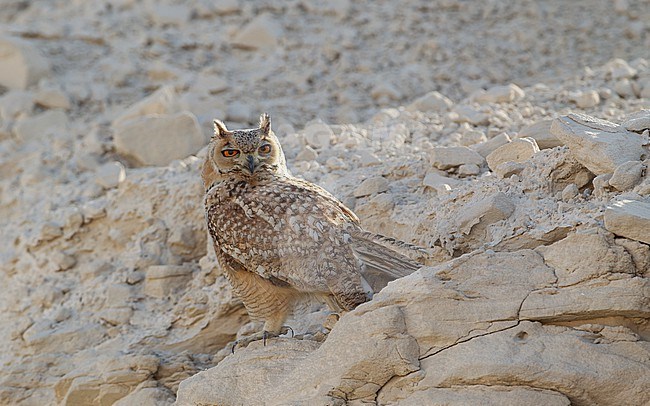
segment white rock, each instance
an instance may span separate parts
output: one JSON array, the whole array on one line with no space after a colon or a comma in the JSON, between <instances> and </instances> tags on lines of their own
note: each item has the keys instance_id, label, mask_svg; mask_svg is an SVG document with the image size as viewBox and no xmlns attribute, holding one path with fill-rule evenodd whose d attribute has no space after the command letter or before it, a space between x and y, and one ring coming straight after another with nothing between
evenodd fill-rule
<instances>
[{"instance_id":1,"label":"white rock","mask_svg":"<svg viewBox=\"0 0 650 406\"><path fill-rule=\"evenodd\" d=\"M25 89L31 85L36 84L40 78L44 77L49 74L50 67L48 60L44 58L32 44L24 40L6 36L0 36L0 85L12 89Z\"/></svg>"},{"instance_id":2,"label":"white rock","mask_svg":"<svg viewBox=\"0 0 650 406\"><path fill-rule=\"evenodd\" d=\"M461 123L465 122L469 123L473 125L485 125L489 124L489 115L485 113L479 111L470 106L464 105L458 105L453 108L451 118L455 122Z\"/></svg>"},{"instance_id":3,"label":"white rock","mask_svg":"<svg viewBox=\"0 0 650 406\"><path fill-rule=\"evenodd\" d=\"M472 96L473 101L480 103L507 103L522 99L525 95L525 93L521 88L514 84L510 84L506 86L496 86L492 87L486 91L480 91Z\"/></svg>"},{"instance_id":4,"label":"white rock","mask_svg":"<svg viewBox=\"0 0 650 406\"><path fill-rule=\"evenodd\" d=\"M126 174L125 168L123 164L119 162L115 161L114 162L110 162L100 166L97 170L95 176L95 182L104 188L108 189L116 187L125 180Z\"/></svg>"},{"instance_id":5,"label":"white rock","mask_svg":"<svg viewBox=\"0 0 650 406\"><path fill-rule=\"evenodd\" d=\"M511 162L520 163L528 160L536 153L540 151L534 139L530 138L518 138L498 148L488 155L486 159L489 168L493 171L500 165L506 162Z\"/></svg>"},{"instance_id":6,"label":"white rock","mask_svg":"<svg viewBox=\"0 0 650 406\"><path fill-rule=\"evenodd\" d=\"M59 250L54 250L50 255L50 259L55 266L56 266L58 271L65 271L69 269L75 265L77 261L76 261L75 257L63 251Z\"/></svg>"},{"instance_id":7,"label":"white rock","mask_svg":"<svg viewBox=\"0 0 650 406\"><path fill-rule=\"evenodd\" d=\"M354 191L354 197L362 197L384 192L388 190L389 184L385 178L381 176L374 176L364 180Z\"/></svg>"},{"instance_id":8,"label":"white rock","mask_svg":"<svg viewBox=\"0 0 650 406\"><path fill-rule=\"evenodd\" d=\"M13 121L18 115L31 115L34 105L33 100L33 96L29 91L15 90L11 90L0 97L0 118L1 118L7 121Z\"/></svg>"},{"instance_id":9,"label":"white rock","mask_svg":"<svg viewBox=\"0 0 650 406\"><path fill-rule=\"evenodd\" d=\"M361 165L364 166L371 166L378 165L382 162L381 161L377 156L377 155L372 152L368 150L363 150L359 151L359 160Z\"/></svg>"},{"instance_id":10,"label":"white rock","mask_svg":"<svg viewBox=\"0 0 650 406\"><path fill-rule=\"evenodd\" d=\"M425 176L423 180L423 185L432 188L439 194L449 193L453 188L462 182L458 180L453 178L446 177L440 174L435 171L429 171Z\"/></svg>"},{"instance_id":11,"label":"white rock","mask_svg":"<svg viewBox=\"0 0 650 406\"><path fill-rule=\"evenodd\" d=\"M187 111L174 115L159 115L153 114L129 121L115 128L114 137L115 148L118 153L133 160L135 164L144 165L164 166L176 159L184 158L198 151L205 143L205 139L195 116Z\"/></svg>"},{"instance_id":12,"label":"white rock","mask_svg":"<svg viewBox=\"0 0 650 406\"><path fill-rule=\"evenodd\" d=\"M501 133L494 137L483 142L469 146L473 150L483 157L486 157L495 150L500 147L511 142L511 138L505 133Z\"/></svg>"},{"instance_id":13,"label":"white rock","mask_svg":"<svg viewBox=\"0 0 650 406\"><path fill-rule=\"evenodd\" d=\"M606 229L617 235L635 240L648 244L650 244L650 203L636 200L629 200L625 200L617 201L610 204L605 212L604 219Z\"/></svg>"},{"instance_id":14,"label":"white rock","mask_svg":"<svg viewBox=\"0 0 650 406\"><path fill-rule=\"evenodd\" d=\"M543 120L522 128L516 136L518 138L525 138L527 137L535 139L540 149L546 149L564 145L558 138L551 134L550 127L551 129L552 120Z\"/></svg>"},{"instance_id":15,"label":"white rock","mask_svg":"<svg viewBox=\"0 0 650 406\"><path fill-rule=\"evenodd\" d=\"M57 135L67 135L68 127L68 119L66 113L61 110L48 110L36 116L20 119L16 124L14 128L14 132L17 138L22 141L28 141L37 140L44 141L48 136Z\"/></svg>"},{"instance_id":16,"label":"white rock","mask_svg":"<svg viewBox=\"0 0 650 406\"><path fill-rule=\"evenodd\" d=\"M458 175L462 177L467 176L471 176L478 175L480 172L480 168L478 165L474 164L462 164L458 169Z\"/></svg>"},{"instance_id":17,"label":"white rock","mask_svg":"<svg viewBox=\"0 0 650 406\"><path fill-rule=\"evenodd\" d=\"M614 85L614 89L619 96L628 99L635 98L637 95L632 82L628 79L624 78L618 80Z\"/></svg>"},{"instance_id":18,"label":"white rock","mask_svg":"<svg viewBox=\"0 0 650 406\"><path fill-rule=\"evenodd\" d=\"M485 161L483 157L468 147L433 147L430 157L430 161L434 167L444 170L459 166L465 164L474 164L481 166Z\"/></svg>"},{"instance_id":19,"label":"white rock","mask_svg":"<svg viewBox=\"0 0 650 406\"><path fill-rule=\"evenodd\" d=\"M333 156L331 157L330 157L326 160L325 165L329 170L338 170L345 169L347 168L347 164L341 159L337 157Z\"/></svg>"},{"instance_id":20,"label":"white rock","mask_svg":"<svg viewBox=\"0 0 650 406\"><path fill-rule=\"evenodd\" d=\"M500 178L508 178L521 173L525 168L524 164L512 161L508 161L500 164L495 167L492 171Z\"/></svg>"},{"instance_id":21,"label":"white rock","mask_svg":"<svg viewBox=\"0 0 650 406\"><path fill-rule=\"evenodd\" d=\"M272 14L265 13L257 16L237 32L231 42L233 46L248 50L263 49L274 49L278 44L279 40L283 35L281 26L277 23L275 18Z\"/></svg>"},{"instance_id":22,"label":"white rock","mask_svg":"<svg viewBox=\"0 0 650 406\"><path fill-rule=\"evenodd\" d=\"M299 152L295 159L297 161L313 161L317 159L318 155L318 153L311 147L307 145Z\"/></svg>"},{"instance_id":23,"label":"white rock","mask_svg":"<svg viewBox=\"0 0 650 406\"><path fill-rule=\"evenodd\" d=\"M625 117L625 120L621 124L621 126L628 130L634 132L641 133L650 128L650 109L643 109Z\"/></svg>"},{"instance_id":24,"label":"white rock","mask_svg":"<svg viewBox=\"0 0 650 406\"><path fill-rule=\"evenodd\" d=\"M68 110L70 109L71 105L70 101L68 97L62 90L55 88L50 88L48 89L44 89L37 92L34 99L35 104L50 109L56 109L58 108Z\"/></svg>"},{"instance_id":25,"label":"white rock","mask_svg":"<svg viewBox=\"0 0 650 406\"><path fill-rule=\"evenodd\" d=\"M602 197L610 188L609 181L612 176L611 172L606 174L602 174L595 177L592 181L594 188L594 194L598 197Z\"/></svg>"},{"instance_id":26,"label":"white rock","mask_svg":"<svg viewBox=\"0 0 650 406\"><path fill-rule=\"evenodd\" d=\"M628 131L616 124L581 114L571 114L553 120L550 132L568 146L575 159L596 175L611 173L620 165L628 161L637 161L648 152L642 146L648 142L643 136Z\"/></svg>"},{"instance_id":27,"label":"white rock","mask_svg":"<svg viewBox=\"0 0 650 406\"><path fill-rule=\"evenodd\" d=\"M630 190L640 182L644 171L646 168L642 161L629 161L622 164L617 167L609 181L610 185L620 191Z\"/></svg>"},{"instance_id":28,"label":"white rock","mask_svg":"<svg viewBox=\"0 0 650 406\"><path fill-rule=\"evenodd\" d=\"M316 149L324 148L329 146L331 141L334 136L332 129L328 125L321 121L317 120L310 123L304 128L303 132L307 143L312 147Z\"/></svg>"},{"instance_id":29,"label":"white rock","mask_svg":"<svg viewBox=\"0 0 650 406\"><path fill-rule=\"evenodd\" d=\"M607 63L604 67L608 75L611 79L616 80L623 78L631 78L637 74L637 70L631 67L625 60L621 59L613 59Z\"/></svg>"},{"instance_id":30,"label":"white rock","mask_svg":"<svg viewBox=\"0 0 650 406\"><path fill-rule=\"evenodd\" d=\"M428 112L432 111L437 112L446 111L453 106L453 102L448 98L436 91L432 91L420 97L407 106L406 110L411 112L416 111Z\"/></svg>"},{"instance_id":31,"label":"white rock","mask_svg":"<svg viewBox=\"0 0 650 406\"><path fill-rule=\"evenodd\" d=\"M581 91L570 95L569 99L575 103L580 108L591 108L597 106L600 102L600 97L598 93L594 90L590 90L586 91Z\"/></svg>"},{"instance_id":32,"label":"white rock","mask_svg":"<svg viewBox=\"0 0 650 406\"><path fill-rule=\"evenodd\" d=\"M563 201L568 202L575 198L579 193L579 191L578 186L573 183L571 183L565 187L562 191L561 193L561 197Z\"/></svg>"},{"instance_id":33,"label":"white rock","mask_svg":"<svg viewBox=\"0 0 650 406\"><path fill-rule=\"evenodd\" d=\"M386 102L399 100L401 98L401 94L397 88L391 84L386 82L378 84L372 89L371 93L371 97L376 101L382 102L386 103Z\"/></svg>"},{"instance_id":34,"label":"white rock","mask_svg":"<svg viewBox=\"0 0 650 406\"><path fill-rule=\"evenodd\" d=\"M180 108L178 98L174 89L172 86L163 86L152 94L131 106L121 114L113 120L112 125L114 127L118 126L130 120L144 116L154 114L171 114L179 112Z\"/></svg>"},{"instance_id":35,"label":"white rock","mask_svg":"<svg viewBox=\"0 0 650 406\"><path fill-rule=\"evenodd\" d=\"M144 291L147 295L158 298L162 298L185 287L187 283L191 278L192 272L191 268L185 266L167 265L152 265L147 270L146 274Z\"/></svg>"}]
</instances>

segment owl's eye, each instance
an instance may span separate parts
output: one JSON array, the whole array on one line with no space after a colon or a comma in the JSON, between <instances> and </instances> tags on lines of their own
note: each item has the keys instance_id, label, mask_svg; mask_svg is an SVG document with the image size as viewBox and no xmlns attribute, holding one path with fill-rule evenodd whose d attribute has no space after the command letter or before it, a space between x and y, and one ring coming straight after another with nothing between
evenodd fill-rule
<instances>
[{"instance_id":1,"label":"owl's eye","mask_svg":"<svg viewBox=\"0 0 650 406\"><path fill-rule=\"evenodd\" d=\"M259 153L266 154L270 153L271 151L271 145L269 144L264 144L258 148Z\"/></svg>"},{"instance_id":2,"label":"owl's eye","mask_svg":"<svg viewBox=\"0 0 650 406\"><path fill-rule=\"evenodd\" d=\"M237 156L238 154L239 156L240 151L236 149L225 149L221 151L223 156L228 158Z\"/></svg>"}]
</instances>

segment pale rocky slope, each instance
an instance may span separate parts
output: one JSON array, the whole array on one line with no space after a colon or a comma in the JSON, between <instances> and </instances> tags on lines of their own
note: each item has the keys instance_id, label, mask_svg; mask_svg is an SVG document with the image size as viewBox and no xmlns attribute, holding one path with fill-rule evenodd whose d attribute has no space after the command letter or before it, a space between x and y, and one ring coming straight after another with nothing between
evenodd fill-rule
<instances>
[{"instance_id":1,"label":"pale rocky slope","mask_svg":"<svg viewBox=\"0 0 650 406\"><path fill-rule=\"evenodd\" d=\"M0 224L4 231L0 255L0 282L7 289L0 299L0 404L58 404L334 404L372 402L383 404L648 404L650 288L650 187L648 138L650 99L649 10L642 1L536 2L425 2L397 8L392 2L375 2L363 10L355 2L338 1L323 9L304 2L166 2L160 5L125 0L108 3L77 1L7 2L0 13L6 33L0 38ZM255 327L215 266L205 231L199 173L212 117L225 118L230 127L252 124L261 110L270 111L293 173L321 184L354 209L368 229L429 247L426 268L391 284L368 303L342 318L324 343L284 338L230 352L225 344ZM297 332L314 330L324 314L318 312L290 322ZM251 37L266 44L262 49L251 48ZM579 112L615 123L593 122Z\"/></svg>"}]
</instances>

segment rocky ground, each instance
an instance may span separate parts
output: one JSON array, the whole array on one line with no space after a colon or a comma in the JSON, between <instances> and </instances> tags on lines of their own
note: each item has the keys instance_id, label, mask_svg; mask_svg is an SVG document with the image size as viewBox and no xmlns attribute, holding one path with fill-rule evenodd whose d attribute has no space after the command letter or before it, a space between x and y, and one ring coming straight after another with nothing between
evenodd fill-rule
<instances>
[{"instance_id":1,"label":"rocky ground","mask_svg":"<svg viewBox=\"0 0 650 406\"><path fill-rule=\"evenodd\" d=\"M5 1L0 12L0 201L0 283L7 288L0 298L0 404L59 404L363 404L509 404L608 405L649 403L650 377L650 173L650 8L645 1L468 2L453 0L360 3L340 0L317 6L311 2L175 1ZM224 119L230 128L253 124L261 111L269 111L293 172L330 190L358 214L366 228L428 247L425 268L394 283L338 322L324 343L286 338L253 344L231 355L226 344L256 328L216 267L205 230L199 172L213 117ZM297 332L315 328L322 314L316 313L290 321Z\"/></svg>"}]
</instances>

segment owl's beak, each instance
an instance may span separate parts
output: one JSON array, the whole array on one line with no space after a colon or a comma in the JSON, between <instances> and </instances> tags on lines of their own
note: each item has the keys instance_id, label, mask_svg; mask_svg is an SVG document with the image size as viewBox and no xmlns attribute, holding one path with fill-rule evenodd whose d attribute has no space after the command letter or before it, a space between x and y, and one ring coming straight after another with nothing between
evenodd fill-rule
<instances>
[{"instance_id":1,"label":"owl's beak","mask_svg":"<svg viewBox=\"0 0 650 406\"><path fill-rule=\"evenodd\" d=\"M247 162L249 171L251 175L252 175L257 167L257 163L254 157L255 156L249 155L247 157Z\"/></svg>"}]
</instances>

